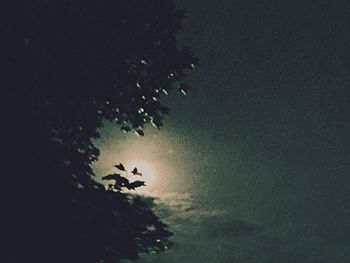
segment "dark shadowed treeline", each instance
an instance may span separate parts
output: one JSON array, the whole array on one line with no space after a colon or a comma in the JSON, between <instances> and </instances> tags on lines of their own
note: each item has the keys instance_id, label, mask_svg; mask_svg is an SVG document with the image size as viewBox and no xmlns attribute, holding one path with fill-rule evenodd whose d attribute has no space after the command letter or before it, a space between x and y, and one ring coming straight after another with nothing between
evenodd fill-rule
<instances>
[{"instance_id":1,"label":"dark shadowed treeline","mask_svg":"<svg viewBox=\"0 0 350 263\"><path fill-rule=\"evenodd\" d=\"M35 0L31 1L6 1L2 4L3 52L5 64L2 82L4 102L2 112L4 116L2 120L4 164L2 176L3 180L5 208L6 247L10 260L0 260L4 262L119 262L122 258L136 260L142 252L159 252L171 247L170 234L166 226L152 211L149 204L140 197L124 193L123 189L137 187L143 184L126 181L117 175L117 168L114 182L108 190L93 180L94 175L90 165L98 159L99 151L91 141L99 137L98 129L104 120L115 121L123 131L134 131L142 137L144 125L150 123L157 127L162 126L162 118L169 111L161 102L161 98L173 89L186 94L189 85L184 81L185 75L195 67L197 61L189 48L178 48L176 44L176 34L181 28L183 12L177 8L173 0L142 0L138 1L116 0L65 0L55 1Z\"/></svg>"}]
</instances>

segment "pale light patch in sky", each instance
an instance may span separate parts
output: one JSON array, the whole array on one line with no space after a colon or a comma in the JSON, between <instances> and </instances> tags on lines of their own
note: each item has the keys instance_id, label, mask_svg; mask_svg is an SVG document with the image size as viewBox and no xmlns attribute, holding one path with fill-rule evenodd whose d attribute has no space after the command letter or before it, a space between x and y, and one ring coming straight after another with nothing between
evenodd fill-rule
<instances>
[{"instance_id":1,"label":"pale light patch in sky","mask_svg":"<svg viewBox=\"0 0 350 263\"><path fill-rule=\"evenodd\" d=\"M191 166L193 162L187 161L192 159L192 154L190 149L183 138L176 134L164 130L158 131L154 129L146 129L146 136L142 137L135 136L132 133L124 134L113 128L113 124L107 124L108 128L102 130L102 138L96 141L101 153L98 161L92 165L98 179L110 173L118 173L132 180L136 180L145 181L146 185L137 189L136 192L144 194L149 193L158 195L162 193L181 191L181 186L187 186L191 183L188 180L188 172L193 170ZM121 162L126 168L126 172L120 171L113 166ZM142 175L132 175L132 171L135 167Z\"/></svg>"},{"instance_id":2,"label":"pale light patch in sky","mask_svg":"<svg viewBox=\"0 0 350 263\"><path fill-rule=\"evenodd\" d=\"M133 181L139 180L144 181L146 186L138 189L142 191L142 190L146 189L144 188L151 189L157 186L158 173L153 164L149 161L141 159L133 159L125 163L126 170L129 171L128 174L128 178ZM136 169L134 173L133 174L134 169Z\"/></svg>"}]
</instances>

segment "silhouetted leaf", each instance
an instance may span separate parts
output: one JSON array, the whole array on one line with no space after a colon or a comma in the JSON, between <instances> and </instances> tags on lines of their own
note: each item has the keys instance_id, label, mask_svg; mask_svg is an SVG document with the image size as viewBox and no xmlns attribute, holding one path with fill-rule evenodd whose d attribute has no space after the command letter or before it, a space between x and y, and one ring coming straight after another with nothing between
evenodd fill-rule
<instances>
[{"instance_id":1,"label":"silhouetted leaf","mask_svg":"<svg viewBox=\"0 0 350 263\"><path fill-rule=\"evenodd\" d=\"M136 167L132 170L131 174L132 172L133 175L137 175L142 176L142 172L141 174Z\"/></svg>"},{"instance_id":2,"label":"silhouetted leaf","mask_svg":"<svg viewBox=\"0 0 350 263\"><path fill-rule=\"evenodd\" d=\"M116 167L118 169L122 171L126 171L124 166L121 162L120 164L113 166Z\"/></svg>"},{"instance_id":3,"label":"silhouetted leaf","mask_svg":"<svg viewBox=\"0 0 350 263\"><path fill-rule=\"evenodd\" d=\"M164 251L171 234L145 201L122 190L135 189L144 185L141 181L131 182L119 173L102 176L102 181L107 183L107 189L93 178L92 164L98 159L99 151L92 140L100 137L99 131L105 121L115 120L120 129L125 132L134 131L141 136L145 135L143 129L148 122L160 128L163 117L170 111L162 102L163 97L175 89L175 85L183 80L191 63L195 63L193 55L188 49L179 50L175 37L181 27L183 16L173 0L142 0L138 1L120 0L51 0L47 1L6 1L2 6L5 16L4 50L11 55L7 87L11 92L10 100L13 114L4 130L11 130L10 142L16 142L12 147L16 151L10 167L14 167L21 160L28 171L22 177L18 171L13 178L20 179L13 196L16 201L14 223L19 231L11 234L11 240L16 240L12 253L20 258L17 262L118 262L124 259L136 260L142 252ZM114 166L120 171L126 172L125 166L121 164ZM32 176L28 176L29 171L35 171ZM13 128L16 123L21 125ZM18 245L21 240L24 245Z\"/></svg>"},{"instance_id":4,"label":"silhouetted leaf","mask_svg":"<svg viewBox=\"0 0 350 263\"><path fill-rule=\"evenodd\" d=\"M131 183L130 183L128 187L129 190L134 190L139 187L144 186L145 186L145 182L141 181L135 181Z\"/></svg>"},{"instance_id":5,"label":"silhouetted leaf","mask_svg":"<svg viewBox=\"0 0 350 263\"><path fill-rule=\"evenodd\" d=\"M136 129L136 134L140 136L144 136L144 134L143 130L139 129L137 131Z\"/></svg>"},{"instance_id":6,"label":"silhouetted leaf","mask_svg":"<svg viewBox=\"0 0 350 263\"><path fill-rule=\"evenodd\" d=\"M110 174L108 175L107 175L103 177L102 176L102 180L118 180L123 177L120 176L120 174Z\"/></svg>"}]
</instances>

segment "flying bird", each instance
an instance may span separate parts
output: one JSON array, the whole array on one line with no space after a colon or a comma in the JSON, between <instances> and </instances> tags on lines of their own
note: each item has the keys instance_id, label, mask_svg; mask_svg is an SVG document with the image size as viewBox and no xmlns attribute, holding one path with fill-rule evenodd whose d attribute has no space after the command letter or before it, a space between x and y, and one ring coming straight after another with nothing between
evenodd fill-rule
<instances>
[{"instance_id":1,"label":"flying bird","mask_svg":"<svg viewBox=\"0 0 350 263\"><path fill-rule=\"evenodd\" d=\"M132 171L131 173L134 175L137 175L142 176L143 174L137 171L139 170L135 167Z\"/></svg>"},{"instance_id":2,"label":"flying bird","mask_svg":"<svg viewBox=\"0 0 350 263\"><path fill-rule=\"evenodd\" d=\"M121 162L120 164L113 166L116 167L118 169L122 171L126 171L125 168Z\"/></svg>"}]
</instances>

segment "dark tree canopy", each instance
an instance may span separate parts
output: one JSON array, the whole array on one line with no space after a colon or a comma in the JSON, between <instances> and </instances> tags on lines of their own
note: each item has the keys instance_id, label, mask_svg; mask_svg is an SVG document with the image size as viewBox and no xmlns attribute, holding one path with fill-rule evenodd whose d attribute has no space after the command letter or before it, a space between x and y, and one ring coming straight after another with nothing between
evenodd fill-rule
<instances>
[{"instance_id":1,"label":"dark tree canopy","mask_svg":"<svg viewBox=\"0 0 350 263\"><path fill-rule=\"evenodd\" d=\"M196 66L197 60L189 48L178 48L175 35L181 28L183 11L178 9L173 0L35 0L30 1L5 1L3 5L5 37L4 46L6 68L4 72L5 104L5 128L6 170L11 171L7 176L15 186L8 194L9 251L14 262L118 262L122 258L136 260L143 251L147 253L162 251L171 246L169 230L152 211L149 204L141 197L123 192L123 188L133 189L143 185L140 181L131 182L115 174L115 185L107 190L93 179L94 174L90 166L98 158L99 152L91 141L99 137L98 131L104 120L115 121L123 131L134 131L143 137L143 127L148 123L161 127L163 116L169 112L161 102L162 97L174 89L186 94L188 86L183 77Z\"/></svg>"}]
</instances>

